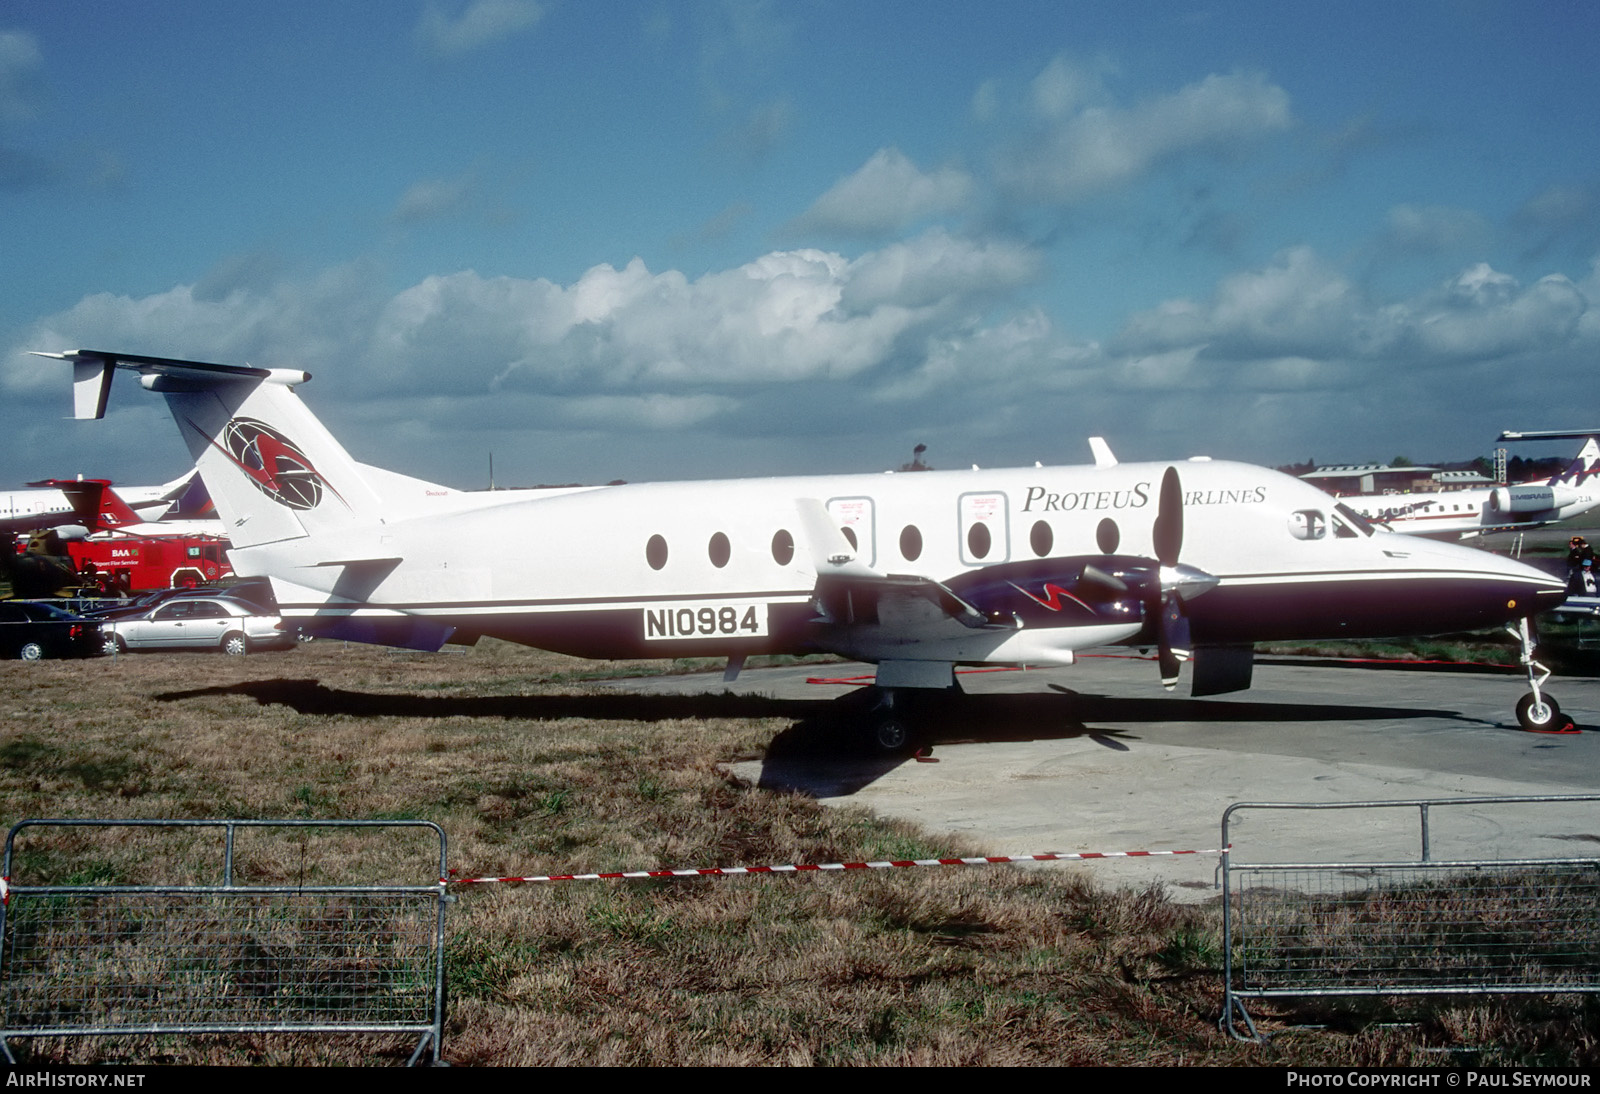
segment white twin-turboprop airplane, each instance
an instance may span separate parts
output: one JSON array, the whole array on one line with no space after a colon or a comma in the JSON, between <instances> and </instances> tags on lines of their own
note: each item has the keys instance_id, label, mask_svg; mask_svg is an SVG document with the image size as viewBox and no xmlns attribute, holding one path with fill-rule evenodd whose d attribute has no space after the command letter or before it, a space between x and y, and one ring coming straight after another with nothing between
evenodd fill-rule
<instances>
[{"instance_id":1,"label":"white twin-turboprop airplane","mask_svg":"<svg viewBox=\"0 0 1600 1094\"><path fill-rule=\"evenodd\" d=\"M285 620L310 634L422 648L490 636L591 658L726 656L730 680L750 654L827 651L877 664L874 738L885 750L901 747L908 733L904 708L923 689L951 689L956 664L1071 665L1077 650L1116 643L1154 648L1168 688L1191 656L1197 696L1248 688L1254 641L1428 634L1511 624L1521 635L1531 688L1517 712L1531 729L1560 718L1535 669L1527 619L1564 599L1564 582L1525 565L1478 550L1385 533L1310 485L1271 470L1225 461L1122 464L1094 437L1094 466L752 479L467 494L357 463L295 394L308 373L83 350L48 355L74 363L77 417L101 417L115 369L129 369L166 398L223 521L236 574L269 576Z\"/></svg>"}]
</instances>

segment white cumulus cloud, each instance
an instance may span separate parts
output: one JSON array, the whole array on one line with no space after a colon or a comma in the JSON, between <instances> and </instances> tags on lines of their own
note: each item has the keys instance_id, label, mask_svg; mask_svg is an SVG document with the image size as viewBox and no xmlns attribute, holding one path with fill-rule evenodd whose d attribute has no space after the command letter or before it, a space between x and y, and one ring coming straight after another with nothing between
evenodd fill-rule
<instances>
[{"instance_id":1,"label":"white cumulus cloud","mask_svg":"<svg viewBox=\"0 0 1600 1094\"><path fill-rule=\"evenodd\" d=\"M1293 124L1289 94L1260 73L1213 74L1176 91L1130 106L1102 105L1097 99L1085 100L1095 88L1080 76L1069 80L1066 68L1056 76L1048 66L1034 90L1035 109L1045 118L1042 129L1027 136L1002 157L997 171L1003 185L1029 199L1051 202L1073 202L1139 178L1163 162L1183 155L1231 153Z\"/></svg>"},{"instance_id":2,"label":"white cumulus cloud","mask_svg":"<svg viewBox=\"0 0 1600 1094\"><path fill-rule=\"evenodd\" d=\"M892 234L926 218L960 211L971 202L976 187L969 173L955 167L942 167L926 173L895 147L877 150L864 165L829 188L789 229L795 232L818 231L870 238Z\"/></svg>"}]
</instances>

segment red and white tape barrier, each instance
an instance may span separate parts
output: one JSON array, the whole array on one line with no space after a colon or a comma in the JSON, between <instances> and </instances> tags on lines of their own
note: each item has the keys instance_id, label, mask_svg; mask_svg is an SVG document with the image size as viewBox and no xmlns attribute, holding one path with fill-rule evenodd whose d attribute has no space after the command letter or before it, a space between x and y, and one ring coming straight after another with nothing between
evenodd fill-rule
<instances>
[{"instance_id":1,"label":"red and white tape barrier","mask_svg":"<svg viewBox=\"0 0 1600 1094\"><path fill-rule=\"evenodd\" d=\"M1221 854L1220 850L1211 849L1092 852L872 861L739 867L721 867L528 876L494 876L470 878L450 878L449 883L458 885L516 882L538 882L746 875L942 866L962 866L1033 862L1183 856Z\"/></svg>"}]
</instances>

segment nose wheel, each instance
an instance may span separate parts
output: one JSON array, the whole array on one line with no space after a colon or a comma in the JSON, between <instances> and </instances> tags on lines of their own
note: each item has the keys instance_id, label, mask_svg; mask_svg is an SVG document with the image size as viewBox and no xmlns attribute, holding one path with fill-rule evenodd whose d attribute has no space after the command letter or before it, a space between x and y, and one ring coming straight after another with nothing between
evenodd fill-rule
<instances>
[{"instance_id":1,"label":"nose wheel","mask_svg":"<svg viewBox=\"0 0 1600 1094\"><path fill-rule=\"evenodd\" d=\"M1556 700L1542 689L1552 672L1536 659L1534 638L1527 618L1523 618L1506 628L1520 643L1519 661L1524 668L1531 690L1518 701L1515 709L1518 722L1525 731L1543 733L1569 733L1578 732L1572 718L1563 715Z\"/></svg>"},{"instance_id":2,"label":"nose wheel","mask_svg":"<svg viewBox=\"0 0 1600 1094\"><path fill-rule=\"evenodd\" d=\"M1574 728L1569 718L1562 726L1563 718L1558 703L1551 697L1538 692L1529 692L1520 699L1516 706L1516 714L1518 721L1525 730L1535 732L1570 731Z\"/></svg>"}]
</instances>

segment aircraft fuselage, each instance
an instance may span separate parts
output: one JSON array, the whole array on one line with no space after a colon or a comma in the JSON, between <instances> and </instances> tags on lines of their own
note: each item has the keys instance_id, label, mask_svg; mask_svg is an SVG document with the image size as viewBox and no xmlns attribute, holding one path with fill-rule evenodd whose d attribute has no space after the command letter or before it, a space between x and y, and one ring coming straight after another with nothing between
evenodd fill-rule
<instances>
[{"instance_id":1,"label":"aircraft fuselage","mask_svg":"<svg viewBox=\"0 0 1600 1094\"><path fill-rule=\"evenodd\" d=\"M1137 597L1108 596L1094 604L1050 594L1052 560L1152 559L1159 486L1168 467L1176 465L1182 486L1183 562L1219 579L1217 585L1187 605L1195 644L1432 633L1497 625L1555 594L1559 582L1531 580L1527 568L1476 550L1372 530L1336 511L1333 498L1295 479L1263 468L1222 461L1183 462L637 484L530 496L485 494L477 507L455 493L447 523L426 514L353 529L340 546L363 565L328 566L328 545L312 537L265 543L231 553L239 574L265 573L290 583L278 596L285 616L422 619L454 630L456 640L486 635L588 657L720 656L827 649L877 660L898 656L896 634L904 634L909 659L1062 663L1086 645L1151 640L1148 613ZM796 510L802 498L817 498L853 544L860 564L887 575L918 575L951 585L979 573L1015 577L1005 627L968 628L916 600L850 605L854 616L818 621L818 574Z\"/></svg>"}]
</instances>

